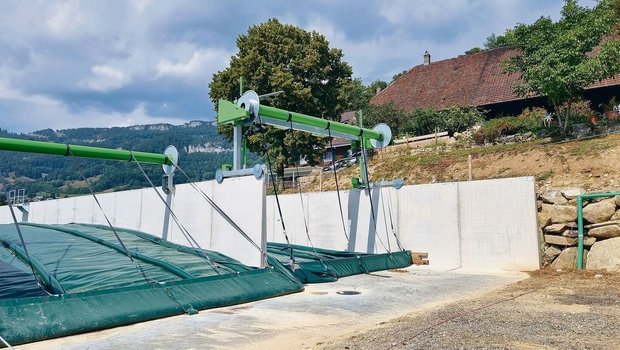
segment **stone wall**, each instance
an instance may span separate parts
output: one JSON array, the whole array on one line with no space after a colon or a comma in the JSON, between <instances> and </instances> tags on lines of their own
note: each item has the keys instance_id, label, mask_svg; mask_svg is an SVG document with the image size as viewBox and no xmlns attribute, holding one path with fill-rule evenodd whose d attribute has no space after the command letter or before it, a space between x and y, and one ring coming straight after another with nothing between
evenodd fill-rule
<instances>
[{"instance_id":1,"label":"stone wall","mask_svg":"<svg viewBox=\"0 0 620 350\"><path fill-rule=\"evenodd\" d=\"M576 267L577 259L578 230L577 221L577 196L585 192L579 188L569 188L561 190L550 190L538 195L538 216L541 256L543 265L558 269L571 269ZM606 269L612 271L620 271L620 196L609 198L583 200L584 234L584 264L587 269Z\"/></svg>"}]
</instances>

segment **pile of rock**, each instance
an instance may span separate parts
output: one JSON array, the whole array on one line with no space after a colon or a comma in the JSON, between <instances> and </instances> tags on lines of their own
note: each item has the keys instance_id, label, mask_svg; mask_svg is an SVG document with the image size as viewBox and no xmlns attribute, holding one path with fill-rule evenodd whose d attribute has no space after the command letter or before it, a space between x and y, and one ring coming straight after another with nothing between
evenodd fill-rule
<instances>
[{"instance_id":1,"label":"pile of rock","mask_svg":"<svg viewBox=\"0 0 620 350\"><path fill-rule=\"evenodd\" d=\"M554 268L561 269L575 268L577 261L578 228L577 223L577 196L585 192L579 188L572 188L559 191L555 190L547 191L539 196L538 209L539 233L541 240L541 249L543 261L543 265L550 265ZM605 198L593 200L584 200L583 216L584 220L584 264L587 269L606 269L612 271L620 271L620 195L612 198Z\"/></svg>"}]
</instances>

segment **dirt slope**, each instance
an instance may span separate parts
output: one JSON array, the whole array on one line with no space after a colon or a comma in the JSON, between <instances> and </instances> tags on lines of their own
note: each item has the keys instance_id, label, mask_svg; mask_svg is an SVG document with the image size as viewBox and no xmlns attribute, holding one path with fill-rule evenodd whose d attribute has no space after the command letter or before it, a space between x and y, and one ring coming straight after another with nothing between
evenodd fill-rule
<instances>
[{"instance_id":1,"label":"dirt slope","mask_svg":"<svg viewBox=\"0 0 620 350\"><path fill-rule=\"evenodd\" d=\"M392 147L374 156L369 163L370 181L402 177L407 184L412 184L436 182L463 181L468 180L468 156L472 154L472 169L473 179L483 179L525 176L535 176L539 189L548 187L557 188L580 186L589 191L616 190L620 187L620 134L582 140L578 140L562 143L553 143L547 140L540 140L524 143L469 148L459 144L445 145L423 148ZM341 188L350 188L350 178L358 173L357 166L337 171ZM303 191L318 191L320 187L319 174L314 174L303 185ZM323 191L336 188L332 172L324 172L322 185Z\"/></svg>"}]
</instances>

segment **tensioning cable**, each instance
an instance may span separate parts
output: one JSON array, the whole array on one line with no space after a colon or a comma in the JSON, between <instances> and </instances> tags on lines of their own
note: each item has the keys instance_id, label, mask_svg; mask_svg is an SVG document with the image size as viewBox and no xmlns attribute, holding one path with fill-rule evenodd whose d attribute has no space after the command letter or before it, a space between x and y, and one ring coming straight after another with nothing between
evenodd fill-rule
<instances>
[{"instance_id":1,"label":"tensioning cable","mask_svg":"<svg viewBox=\"0 0 620 350\"><path fill-rule=\"evenodd\" d=\"M330 150L332 154L332 166L335 182L336 190L338 201L341 220L342 224L343 232L345 236L347 243L349 242L349 236L348 236L343 212L341 198L339 190L339 185L337 173L335 164L336 158L335 148L333 146L333 138L331 134L331 130L332 129L328 128L329 141L330 145Z\"/></svg>"},{"instance_id":2,"label":"tensioning cable","mask_svg":"<svg viewBox=\"0 0 620 350\"><path fill-rule=\"evenodd\" d=\"M192 181L189 175L185 172L183 168L176 164L177 169L187 178L188 184L202 196L215 211L219 214L240 234L264 256L266 254L256 242L242 229L237 224L233 219L229 216L201 189Z\"/></svg>"},{"instance_id":3,"label":"tensioning cable","mask_svg":"<svg viewBox=\"0 0 620 350\"><path fill-rule=\"evenodd\" d=\"M205 254L203 249L180 221L175 213L157 189L153 183L150 178L146 173L140 163L133 154L133 151L130 150L131 158L137 165L143 175L147 180L151 187L160 199L170 213L173 219L177 226L188 242L192 248L212 266L217 274L220 275L219 269L220 267L206 254Z\"/></svg>"},{"instance_id":4,"label":"tensioning cable","mask_svg":"<svg viewBox=\"0 0 620 350\"><path fill-rule=\"evenodd\" d=\"M105 219L108 225L114 234L117 240L121 246L123 250L132 263L136 268L147 283L152 286L155 284L159 284L159 282L148 277L144 271L141 265L135 260L134 260L126 246L120 237L118 233L112 224L99 201L94 191L90 182L82 171L79 167L74 167L83 180L86 184L89 191ZM67 143L67 151L69 155L73 156L71 146Z\"/></svg>"},{"instance_id":5,"label":"tensioning cable","mask_svg":"<svg viewBox=\"0 0 620 350\"><path fill-rule=\"evenodd\" d=\"M388 210L390 222L391 230L395 238L396 242L398 246L401 251L405 251L405 250L399 239L393 222L392 209L392 203L391 196L388 192Z\"/></svg>"},{"instance_id":6,"label":"tensioning cable","mask_svg":"<svg viewBox=\"0 0 620 350\"><path fill-rule=\"evenodd\" d=\"M38 276L34 269L28 249L24 239L23 234L20 227L15 214L13 206L9 199L8 204L12 219L17 231L20 240L25 254L28 261L28 264L32 272L34 278L37 284L43 291L49 295L56 295L52 293L45 288L45 284L40 281ZM64 295L65 293L65 289L61 286L60 287Z\"/></svg>"},{"instance_id":7,"label":"tensioning cable","mask_svg":"<svg viewBox=\"0 0 620 350\"><path fill-rule=\"evenodd\" d=\"M298 180L298 192L300 200L305 231L306 236L311 247L315 255L325 270L327 274L337 277L337 276L334 272L330 270L324 262L321 256L317 251L311 239L308 226L306 217L302 191L301 184L299 180L299 174L298 167L296 163L294 163L295 175ZM292 121L290 121L290 132L294 131Z\"/></svg>"},{"instance_id":8,"label":"tensioning cable","mask_svg":"<svg viewBox=\"0 0 620 350\"><path fill-rule=\"evenodd\" d=\"M387 222L387 217L385 209L385 201L384 201L382 188L379 188L380 199L381 203L383 216L385 228L385 232L387 241L388 249L391 250L391 246L388 227Z\"/></svg>"},{"instance_id":9,"label":"tensioning cable","mask_svg":"<svg viewBox=\"0 0 620 350\"><path fill-rule=\"evenodd\" d=\"M269 172L269 176L272 180L271 182L273 187L274 193L280 219L283 234L285 238L287 244L290 251L289 260L290 258L290 265L294 264L295 260L293 253L293 249L290 243L289 237L286 232L285 222L284 221L280 203L278 195L277 184L275 183L275 179L273 175L273 171L270 158L267 150L265 153L265 156L268 167ZM264 127L259 113L258 115L259 122L258 126L261 131L264 131Z\"/></svg>"},{"instance_id":10,"label":"tensioning cable","mask_svg":"<svg viewBox=\"0 0 620 350\"><path fill-rule=\"evenodd\" d=\"M12 350L14 349L1 335L0 338L0 342L5 345L8 349Z\"/></svg>"},{"instance_id":11,"label":"tensioning cable","mask_svg":"<svg viewBox=\"0 0 620 350\"><path fill-rule=\"evenodd\" d=\"M365 146L362 140L361 150L364 166L364 171L366 175L365 181L371 210L371 213L375 235L385 250L391 255L392 252L386 246L377 232L377 227L376 216L373 203L371 190L370 186L370 182L368 176L368 172L367 159L366 150Z\"/></svg>"}]
</instances>

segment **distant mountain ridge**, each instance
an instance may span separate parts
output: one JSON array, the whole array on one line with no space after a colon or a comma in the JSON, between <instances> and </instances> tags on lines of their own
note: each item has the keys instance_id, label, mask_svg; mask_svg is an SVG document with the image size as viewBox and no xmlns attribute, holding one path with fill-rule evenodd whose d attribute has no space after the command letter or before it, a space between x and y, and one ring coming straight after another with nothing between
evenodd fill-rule
<instances>
[{"instance_id":1,"label":"distant mountain ridge","mask_svg":"<svg viewBox=\"0 0 620 350\"><path fill-rule=\"evenodd\" d=\"M212 179L216 170L223 164L232 162L232 144L216 132L218 127L212 122L195 120L180 125L164 124L137 125L125 127L93 128L81 128L57 130L45 129L25 134L13 133L0 129L0 136L45 141L160 153L169 145L175 145L180 153L180 164L194 181ZM119 162L88 159L73 159L56 156L0 151L0 193L11 189L24 188L32 196L51 197L87 193L87 187L76 170L78 166L92 184L96 191L106 191L135 188L147 186L148 182L134 164ZM161 167L153 166L144 166L155 185L161 182ZM176 176L176 183L186 182L183 176Z\"/></svg>"}]
</instances>

